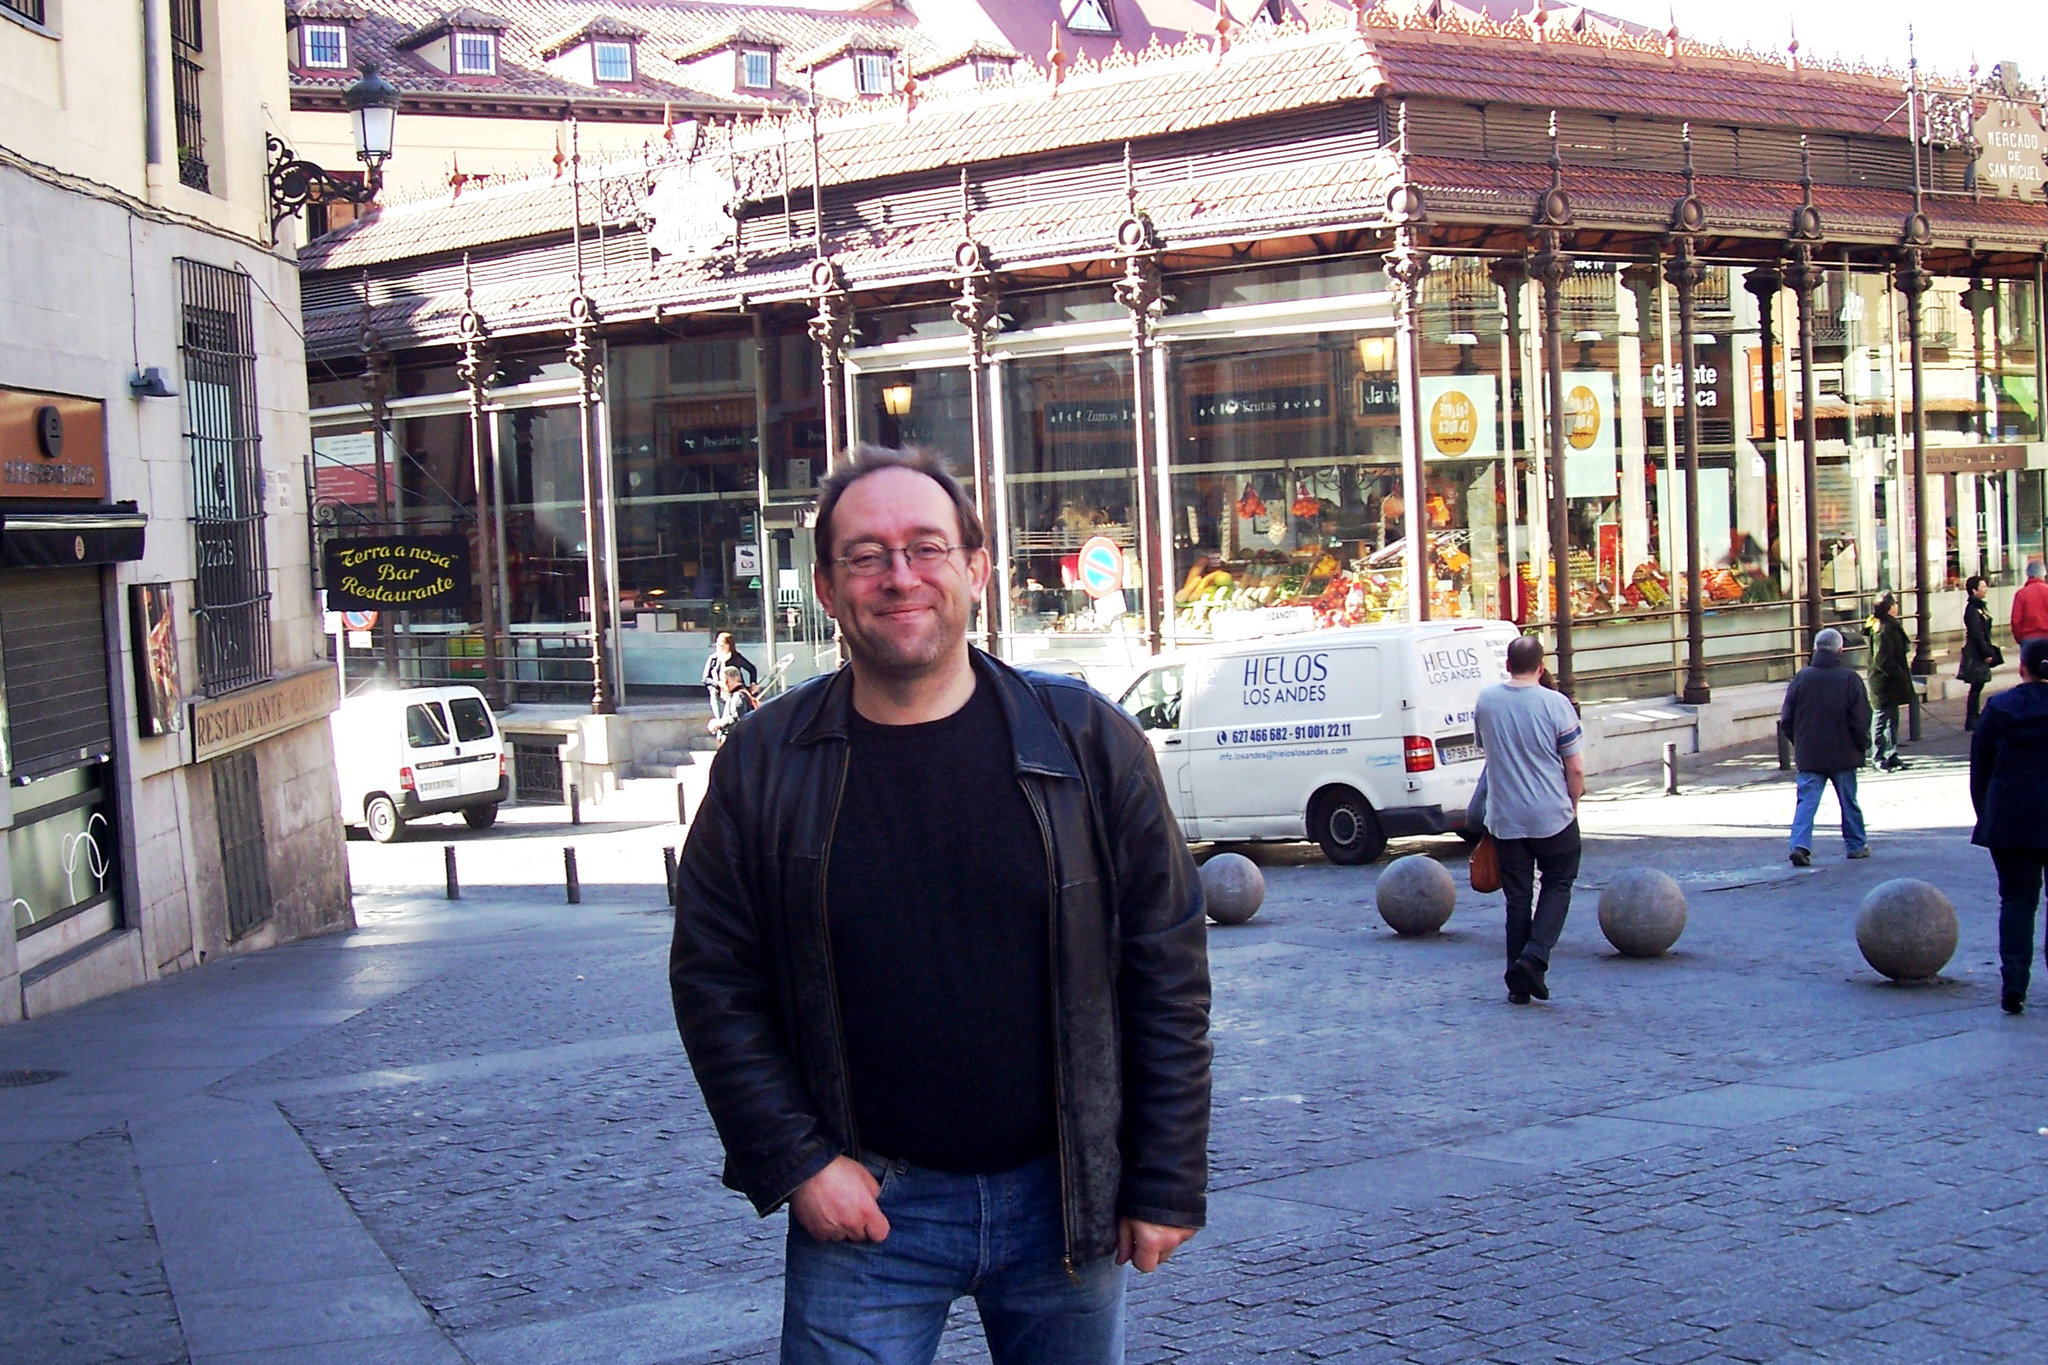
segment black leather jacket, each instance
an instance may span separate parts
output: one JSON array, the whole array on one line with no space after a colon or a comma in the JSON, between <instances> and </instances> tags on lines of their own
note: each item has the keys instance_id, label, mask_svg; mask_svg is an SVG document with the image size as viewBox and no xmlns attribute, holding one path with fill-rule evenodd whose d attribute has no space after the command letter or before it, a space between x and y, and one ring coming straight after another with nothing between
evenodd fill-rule
<instances>
[{"instance_id":1,"label":"black leather jacket","mask_svg":"<svg viewBox=\"0 0 2048 1365\"><path fill-rule=\"evenodd\" d=\"M1142 733L1118 707L1073 679L1020 672L976 650L973 665L997 691L1014 744L1016 773L1044 832L1049 871L1059 1149L1067 1250L1073 1264L1113 1254L1119 1215L1188 1228L1204 1224L1210 1096L1209 983L1201 886ZM824 873L845 775L852 676L845 670L799 687L738 724L711 767L709 791L690 828L680 867L670 977L679 1030L728 1157L723 1178L766 1215L837 1155L857 1152L824 903Z\"/></svg>"}]
</instances>

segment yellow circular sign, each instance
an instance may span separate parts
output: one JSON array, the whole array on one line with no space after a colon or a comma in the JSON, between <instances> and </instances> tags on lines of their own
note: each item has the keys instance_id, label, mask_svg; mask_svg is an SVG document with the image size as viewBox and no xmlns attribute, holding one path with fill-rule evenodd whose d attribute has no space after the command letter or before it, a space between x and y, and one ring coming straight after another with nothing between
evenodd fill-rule
<instances>
[{"instance_id":1,"label":"yellow circular sign","mask_svg":"<svg viewBox=\"0 0 2048 1365\"><path fill-rule=\"evenodd\" d=\"M1477 409L1468 396L1455 390L1448 390L1438 397L1431 409L1430 426L1432 440L1439 453L1451 456L1464 455L1472 448L1477 434Z\"/></svg>"},{"instance_id":2,"label":"yellow circular sign","mask_svg":"<svg viewBox=\"0 0 2048 1365\"><path fill-rule=\"evenodd\" d=\"M1600 401L1591 388L1582 385L1573 388L1565 399L1566 439L1572 448L1583 451L1589 449L1597 442L1603 419Z\"/></svg>"}]
</instances>

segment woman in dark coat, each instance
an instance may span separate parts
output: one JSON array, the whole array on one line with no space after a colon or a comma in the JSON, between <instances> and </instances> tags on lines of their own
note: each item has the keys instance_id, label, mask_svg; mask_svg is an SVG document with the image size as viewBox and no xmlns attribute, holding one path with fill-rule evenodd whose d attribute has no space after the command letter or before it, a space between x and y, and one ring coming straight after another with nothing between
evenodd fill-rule
<instances>
[{"instance_id":1,"label":"woman in dark coat","mask_svg":"<svg viewBox=\"0 0 2048 1365\"><path fill-rule=\"evenodd\" d=\"M2034 944L2034 923L2041 897L2044 865L2048 865L2048 804L2040 796L2041 774L2048 769L2048 637L2031 640L2021 649L2021 683L1996 697L1985 708L1972 742L1970 769L1971 793L1977 820L1971 842L1989 849L1997 872L2000 900L1999 930L2004 1010L2015 1015L2024 1009Z\"/></svg>"},{"instance_id":2,"label":"woman in dark coat","mask_svg":"<svg viewBox=\"0 0 2048 1365\"><path fill-rule=\"evenodd\" d=\"M1984 600L1988 595L1988 580L1981 575L1973 575L1966 581L1966 599L1963 611L1965 641L1961 651L1958 678L1969 685L1964 726L1965 731L1975 731L1980 714L1983 688L1991 679L1993 670L2003 662L2003 654L1992 639L1992 621Z\"/></svg>"},{"instance_id":3,"label":"woman in dark coat","mask_svg":"<svg viewBox=\"0 0 2048 1365\"><path fill-rule=\"evenodd\" d=\"M1898 753L1898 707L1912 703L1916 695L1909 662L1909 642L1897 618L1895 598L1888 592L1878 598L1867 626L1871 648L1868 681L1873 703L1873 756L1880 771L1895 771L1905 766Z\"/></svg>"}]
</instances>

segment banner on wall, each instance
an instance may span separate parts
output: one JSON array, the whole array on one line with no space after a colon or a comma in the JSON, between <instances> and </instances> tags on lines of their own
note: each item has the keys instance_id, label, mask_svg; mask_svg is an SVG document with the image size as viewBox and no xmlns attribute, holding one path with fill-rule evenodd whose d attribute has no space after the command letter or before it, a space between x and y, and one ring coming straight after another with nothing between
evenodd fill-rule
<instances>
[{"instance_id":1,"label":"banner on wall","mask_svg":"<svg viewBox=\"0 0 2048 1365\"><path fill-rule=\"evenodd\" d=\"M1490 375L1454 375L1423 378L1420 385L1421 417L1425 460L1493 458L1498 454L1498 398L1497 377Z\"/></svg>"},{"instance_id":2,"label":"banner on wall","mask_svg":"<svg viewBox=\"0 0 2048 1365\"><path fill-rule=\"evenodd\" d=\"M1615 428L1614 375L1604 371L1569 371L1563 376L1566 498L1613 498L1619 489L1619 462Z\"/></svg>"}]
</instances>

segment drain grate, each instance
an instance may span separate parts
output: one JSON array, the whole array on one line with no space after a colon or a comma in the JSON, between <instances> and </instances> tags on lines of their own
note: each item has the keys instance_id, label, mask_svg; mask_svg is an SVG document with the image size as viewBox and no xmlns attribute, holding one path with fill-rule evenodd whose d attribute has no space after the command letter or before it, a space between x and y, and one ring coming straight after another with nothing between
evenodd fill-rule
<instances>
[{"instance_id":1,"label":"drain grate","mask_svg":"<svg viewBox=\"0 0 2048 1365\"><path fill-rule=\"evenodd\" d=\"M39 1069L24 1069L8 1070L0 1069L0 1089L33 1086L55 1081L63 1078L67 1073L59 1070Z\"/></svg>"}]
</instances>

